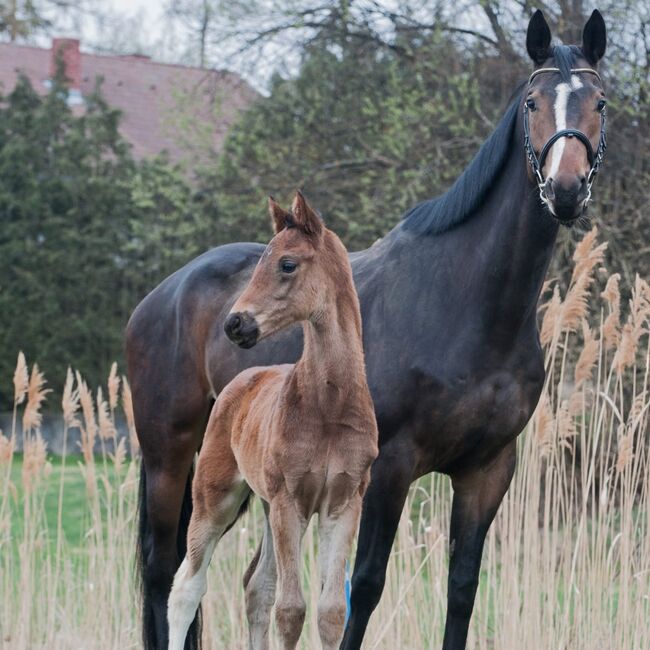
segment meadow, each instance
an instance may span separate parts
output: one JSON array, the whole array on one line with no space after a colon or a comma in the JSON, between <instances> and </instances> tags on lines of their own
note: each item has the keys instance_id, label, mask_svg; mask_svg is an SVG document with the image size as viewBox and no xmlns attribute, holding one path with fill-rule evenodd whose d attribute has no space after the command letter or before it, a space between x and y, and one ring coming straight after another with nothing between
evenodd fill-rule
<instances>
[{"instance_id":1,"label":"meadow","mask_svg":"<svg viewBox=\"0 0 650 650\"><path fill-rule=\"evenodd\" d=\"M541 340L545 352L547 379L537 410L518 442L518 466L513 482L487 538L478 593L468 644L469 649L527 650L568 649L650 649L650 469L648 453L650 285L639 277L626 290L630 301L621 300L620 278L603 268L605 247L592 229L576 248L572 280L564 291L553 278L546 283L540 308ZM61 406L66 431L80 426L83 442L65 458L50 457L38 430L48 394L44 375L20 354L14 377L14 425L0 436L0 648L139 648L137 590L134 567L136 507L139 463L128 382L113 367L106 388L92 392L81 376L69 370ZM447 551L451 490L447 476L430 475L414 483L392 553L383 599L371 620L365 648L440 648L446 607ZM246 627L241 579L261 535L261 508L256 503L218 546L209 575L209 590L204 601L204 637L208 648L246 648ZM318 633L314 621L319 584L314 534L309 533L304 548L304 570L308 617L300 647L318 648ZM130 435L116 444L115 416L122 411L126 417ZM15 453L15 442L23 436L24 452ZM98 440L103 453L92 453Z\"/></svg>"}]
</instances>

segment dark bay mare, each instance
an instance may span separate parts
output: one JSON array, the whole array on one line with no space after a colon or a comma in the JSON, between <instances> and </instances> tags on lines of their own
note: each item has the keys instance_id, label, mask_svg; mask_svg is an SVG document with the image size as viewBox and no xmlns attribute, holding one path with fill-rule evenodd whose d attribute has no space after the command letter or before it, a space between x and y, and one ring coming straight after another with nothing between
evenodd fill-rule
<instances>
[{"instance_id":1,"label":"dark bay mare","mask_svg":"<svg viewBox=\"0 0 650 650\"><path fill-rule=\"evenodd\" d=\"M473 606L485 536L514 472L516 439L536 407L545 376L536 320L537 302L561 222L568 226L582 217L604 149L604 93L595 67L605 50L605 26L601 15L595 11L585 26L582 46L550 46L551 33L540 11L530 20L526 45L536 69L474 159L447 194L414 207L391 232L369 249L350 256L360 300L368 379L379 427L380 450L364 502L352 587L351 613L341 648L359 648L370 616L382 593L387 562L410 483L431 470L449 474L454 489L449 550L448 610L443 647L448 650L464 648ZM144 647L167 647L166 609L168 593L184 547L191 505L189 495L192 465L213 399L236 374L249 366L293 362L300 356L302 341L298 328L246 351L228 341L223 331L224 319L248 281L265 247L257 244L230 244L207 252L162 282L136 309L127 328L127 354L137 427L143 456L139 542L143 583ZM187 647L198 647L198 622L188 636Z\"/></svg>"}]
</instances>

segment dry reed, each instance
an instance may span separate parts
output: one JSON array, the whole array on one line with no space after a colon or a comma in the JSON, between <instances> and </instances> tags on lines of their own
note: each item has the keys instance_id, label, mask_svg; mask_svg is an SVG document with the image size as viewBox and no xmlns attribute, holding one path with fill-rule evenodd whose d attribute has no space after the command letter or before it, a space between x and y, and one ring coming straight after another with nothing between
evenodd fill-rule
<instances>
[{"instance_id":1,"label":"dry reed","mask_svg":"<svg viewBox=\"0 0 650 650\"><path fill-rule=\"evenodd\" d=\"M618 275L611 275L598 299L594 295L604 250L593 230L576 249L574 275L565 294L554 284L549 300L540 307L547 378L537 411L519 441L517 473L487 539L468 648L475 650L620 649L650 648L650 469L648 452L650 287L637 277L623 326ZM94 454L95 441L115 441L115 418L121 403L129 432L128 450L137 453L130 388L113 367L108 382L107 402L99 391L96 400L80 376L68 374L63 403L65 428L82 427L82 462L66 471L83 471L88 504L83 545L77 549L63 534L61 524L65 485L60 479L56 531L46 528L43 509L47 461L38 430L43 382L36 368L29 376L25 358L20 355L14 380L16 408L27 399L29 438L23 460L23 486L9 480L17 428L0 437L0 474L4 488L0 523L0 646L8 648L139 648L133 572L138 462L127 456L127 440L121 439L112 453ZM389 566L384 596L370 623L365 648L440 648L444 626L451 489L447 477L432 475L413 486L399 527ZM246 630L241 579L261 534L261 510L257 504L222 541L213 560L204 612L206 647L245 648ZM306 597L310 611L301 648L319 647L313 616L320 586L312 528L306 538L304 560ZM24 511L24 525L16 525L18 511Z\"/></svg>"}]
</instances>

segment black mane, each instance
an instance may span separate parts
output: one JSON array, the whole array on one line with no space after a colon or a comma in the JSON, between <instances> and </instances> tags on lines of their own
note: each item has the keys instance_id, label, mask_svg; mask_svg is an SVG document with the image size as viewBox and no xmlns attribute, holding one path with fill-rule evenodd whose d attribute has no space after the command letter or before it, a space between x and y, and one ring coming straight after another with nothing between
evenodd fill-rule
<instances>
[{"instance_id":1,"label":"black mane","mask_svg":"<svg viewBox=\"0 0 650 650\"><path fill-rule=\"evenodd\" d=\"M439 234L447 231L471 217L493 185L509 154L510 141L517 118L519 103L519 91L494 131L484 143L474 158L448 191L439 197L427 200L410 209L403 217L403 227L419 234ZM571 69L576 66L578 60L583 54L576 45L558 45L551 49L555 67L559 68L562 80L571 83Z\"/></svg>"},{"instance_id":2,"label":"black mane","mask_svg":"<svg viewBox=\"0 0 650 650\"><path fill-rule=\"evenodd\" d=\"M520 97L518 92L516 97L509 106L504 115L493 132L483 144L474 158L448 191L439 197L427 200L410 209L403 217L403 227L419 234L439 234L445 232L462 223L473 215L494 183L510 153L511 139L517 119L520 102Z\"/></svg>"}]
</instances>

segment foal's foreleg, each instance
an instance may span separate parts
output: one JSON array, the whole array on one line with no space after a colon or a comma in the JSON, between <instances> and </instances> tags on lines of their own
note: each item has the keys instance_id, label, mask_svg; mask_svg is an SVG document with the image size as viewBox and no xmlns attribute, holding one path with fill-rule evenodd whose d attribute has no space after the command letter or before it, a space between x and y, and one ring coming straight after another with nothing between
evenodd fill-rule
<instances>
[{"instance_id":1,"label":"foal's foreleg","mask_svg":"<svg viewBox=\"0 0 650 650\"><path fill-rule=\"evenodd\" d=\"M306 527L306 521L298 511L296 505L286 492L273 499L270 505L270 522L273 539L278 576L275 616L283 650L293 650L297 645L304 623L306 607L303 595L300 577L301 553L301 543Z\"/></svg>"},{"instance_id":2,"label":"foal's foreleg","mask_svg":"<svg viewBox=\"0 0 650 650\"><path fill-rule=\"evenodd\" d=\"M387 563L404 504L413 475L414 455L411 449L400 442L400 436L395 436L392 440L384 444L371 469L371 480L364 498L355 564L352 580L351 611L341 646L341 650L358 650L361 645L371 613L378 603L384 586Z\"/></svg>"},{"instance_id":3,"label":"foal's foreleg","mask_svg":"<svg viewBox=\"0 0 650 650\"><path fill-rule=\"evenodd\" d=\"M322 590L318 603L318 626L323 650L333 650L338 648L343 635L346 611L345 594L345 561L349 554L358 527L362 498L358 492L350 500L342 512L333 514L321 513L319 517L319 550L321 569Z\"/></svg>"},{"instance_id":4,"label":"foal's foreleg","mask_svg":"<svg viewBox=\"0 0 650 650\"><path fill-rule=\"evenodd\" d=\"M443 650L464 650L478 583L483 547L486 534L509 485L514 471L516 448L513 440L489 466L453 475L452 480L454 491L450 531L450 561L448 581L448 607L443 646Z\"/></svg>"}]
</instances>

